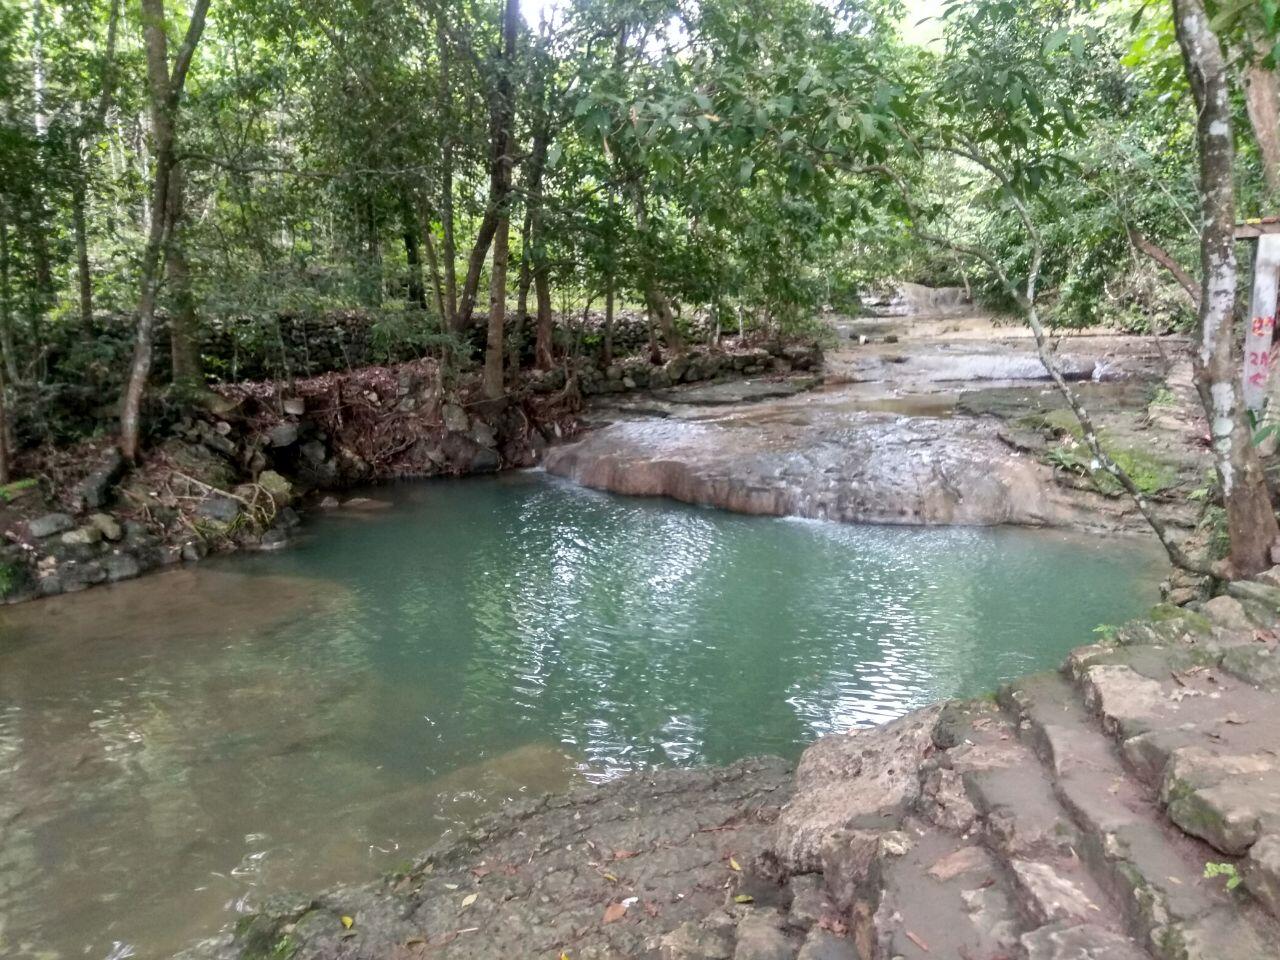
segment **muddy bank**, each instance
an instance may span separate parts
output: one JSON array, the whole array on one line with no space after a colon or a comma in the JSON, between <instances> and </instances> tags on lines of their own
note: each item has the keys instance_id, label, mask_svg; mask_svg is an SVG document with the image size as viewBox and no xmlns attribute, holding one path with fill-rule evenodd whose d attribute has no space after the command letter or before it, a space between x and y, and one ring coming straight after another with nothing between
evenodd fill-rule
<instances>
[{"instance_id":1,"label":"muddy bank","mask_svg":"<svg viewBox=\"0 0 1280 960\"><path fill-rule=\"evenodd\" d=\"M826 737L807 749L793 777L777 761L749 761L719 770L642 774L540 801L510 805L457 842L430 852L411 869L377 884L264 901L230 930L184 954L188 959L454 957L652 958L658 960L860 960L1017 957L1026 960L1273 960L1280 935L1280 770L1271 734L1280 722L1280 585L1279 567L1256 582L1238 583L1197 611L1162 608L1071 654L1061 671L1012 682L993 699L939 703L882 726Z\"/></svg>"}]
</instances>

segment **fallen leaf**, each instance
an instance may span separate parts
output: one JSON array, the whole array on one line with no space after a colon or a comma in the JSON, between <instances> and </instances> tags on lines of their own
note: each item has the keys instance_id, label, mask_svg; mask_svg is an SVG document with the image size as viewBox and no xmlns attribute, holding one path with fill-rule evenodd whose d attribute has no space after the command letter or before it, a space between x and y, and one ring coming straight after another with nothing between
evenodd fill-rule
<instances>
[{"instance_id":1,"label":"fallen leaf","mask_svg":"<svg viewBox=\"0 0 1280 960\"><path fill-rule=\"evenodd\" d=\"M925 941L911 931L907 930L905 933L906 937L920 949L925 952L930 952L928 945Z\"/></svg>"},{"instance_id":2,"label":"fallen leaf","mask_svg":"<svg viewBox=\"0 0 1280 960\"><path fill-rule=\"evenodd\" d=\"M343 915L340 919L342 925L344 929L350 929L354 923L354 919L350 916Z\"/></svg>"},{"instance_id":3,"label":"fallen leaf","mask_svg":"<svg viewBox=\"0 0 1280 960\"><path fill-rule=\"evenodd\" d=\"M730 869L736 871L740 872L742 868L735 858L730 857L728 862Z\"/></svg>"},{"instance_id":4,"label":"fallen leaf","mask_svg":"<svg viewBox=\"0 0 1280 960\"><path fill-rule=\"evenodd\" d=\"M603 917L603 924L609 924L622 920L626 916L627 908L624 904L617 902L612 902L606 906Z\"/></svg>"},{"instance_id":5,"label":"fallen leaf","mask_svg":"<svg viewBox=\"0 0 1280 960\"><path fill-rule=\"evenodd\" d=\"M461 904L462 908L466 908L473 904L478 898L478 893L472 893L463 898Z\"/></svg>"},{"instance_id":6,"label":"fallen leaf","mask_svg":"<svg viewBox=\"0 0 1280 960\"><path fill-rule=\"evenodd\" d=\"M487 867L475 867L471 872L479 879L491 874L491 869Z\"/></svg>"},{"instance_id":7,"label":"fallen leaf","mask_svg":"<svg viewBox=\"0 0 1280 960\"><path fill-rule=\"evenodd\" d=\"M647 914L652 918L658 917L660 913L660 909L657 903L650 901L644 901L644 908Z\"/></svg>"},{"instance_id":8,"label":"fallen leaf","mask_svg":"<svg viewBox=\"0 0 1280 960\"><path fill-rule=\"evenodd\" d=\"M638 856L640 852L629 850L614 850L612 860L626 860Z\"/></svg>"},{"instance_id":9,"label":"fallen leaf","mask_svg":"<svg viewBox=\"0 0 1280 960\"><path fill-rule=\"evenodd\" d=\"M748 894L738 894L734 896L734 903L744 904L753 903L754 901L754 897Z\"/></svg>"},{"instance_id":10,"label":"fallen leaf","mask_svg":"<svg viewBox=\"0 0 1280 960\"><path fill-rule=\"evenodd\" d=\"M610 873L605 873L601 875L607 880L614 883L618 883L618 877Z\"/></svg>"}]
</instances>

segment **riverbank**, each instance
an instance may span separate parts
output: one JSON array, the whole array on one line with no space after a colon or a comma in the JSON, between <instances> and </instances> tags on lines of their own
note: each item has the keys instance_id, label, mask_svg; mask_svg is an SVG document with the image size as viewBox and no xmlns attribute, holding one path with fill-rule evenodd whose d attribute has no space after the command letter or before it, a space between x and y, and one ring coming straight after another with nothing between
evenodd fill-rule
<instances>
[{"instance_id":1,"label":"riverbank","mask_svg":"<svg viewBox=\"0 0 1280 960\"><path fill-rule=\"evenodd\" d=\"M432 359L298 379L228 384L208 393L197 411L169 419L135 469L127 470L109 440L88 440L68 448L42 447L28 453L18 467L37 481L8 486L0 503L0 600L10 603L67 593L226 552L281 549L310 509L377 509L377 500L343 495L353 487L397 479L473 475L536 465L549 445L579 432L582 398L664 389L674 385L735 380L812 382L822 365L822 350L813 344L774 342L742 349L693 349L655 364L648 359L625 358L605 367L589 361L529 375L507 398L485 400L476 381L452 377Z\"/></svg>"},{"instance_id":2,"label":"riverbank","mask_svg":"<svg viewBox=\"0 0 1280 960\"><path fill-rule=\"evenodd\" d=\"M1273 960L1280 935L1280 768L1273 735L1280 721L1280 573L1280 568L1191 610L1164 607L1073 652L1060 670L1004 685L996 697L935 704L882 726L822 738L805 752L793 776L774 760L748 761L720 770L656 772L507 807L383 882L273 901L184 957L223 960L419 957L650 957L665 960L928 960L933 957L1125 960Z\"/></svg>"}]
</instances>

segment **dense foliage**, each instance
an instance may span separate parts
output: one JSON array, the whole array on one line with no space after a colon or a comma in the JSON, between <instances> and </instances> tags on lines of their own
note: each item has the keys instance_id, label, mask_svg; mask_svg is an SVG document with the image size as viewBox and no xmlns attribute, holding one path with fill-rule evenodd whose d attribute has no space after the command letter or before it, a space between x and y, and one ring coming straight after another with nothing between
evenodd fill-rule
<instances>
[{"instance_id":1,"label":"dense foliage","mask_svg":"<svg viewBox=\"0 0 1280 960\"><path fill-rule=\"evenodd\" d=\"M966 284L996 305L1014 305L988 260L963 253L977 247L1015 276L1026 271L1030 246L1010 197L1026 202L1043 234L1042 289L1050 323L1079 325L1114 319L1138 327L1186 323L1192 302L1142 250L1151 244L1192 265L1197 242L1193 115L1167 5L1133 0L982 0L903 6L895 0L640 0L570 0L520 12L518 0L312 0L213 0L173 111L176 143L156 291L163 316L173 317L172 364L162 357L156 373L182 375L194 349L202 377L227 377L227 364L206 348L213 330L251 350L268 349L281 317L361 307L396 354L480 341L490 295L490 250L510 227L509 337L535 312L547 341L553 315L618 301L645 308L671 346L699 313L725 327L805 325L823 305L853 311L861 294L895 280ZM139 308L157 163L144 5L130 0L3 0L0 21L0 337L9 381L92 377L119 384L127 373L127 337L85 337L94 311L115 315L126 329ZM1250 77L1275 85L1276 3L1226 3L1212 10L1232 51L1240 132L1251 130ZM1244 213L1267 214L1266 138L1242 138L1239 175ZM176 60L192 8L164 5L169 60ZM922 15L942 18L925 46L913 42Z\"/></svg>"}]
</instances>

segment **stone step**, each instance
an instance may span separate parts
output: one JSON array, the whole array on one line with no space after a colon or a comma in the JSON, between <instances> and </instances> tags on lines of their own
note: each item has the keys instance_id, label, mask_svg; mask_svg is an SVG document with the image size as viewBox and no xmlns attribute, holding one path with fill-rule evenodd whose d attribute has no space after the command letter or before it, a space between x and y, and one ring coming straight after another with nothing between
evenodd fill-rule
<instances>
[{"instance_id":1,"label":"stone step","mask_svg":"<svg viewBox=\"0 0 1280 960\"><path fill-rule=\"evenodd\" d=\"M1230 957L1234 960L1275 960L1280 932L1256 905L1234 901L1221 884L1204 878L1204 864L1220 856L1204 844L1169 825L1152 790L1129 773L1105 728L1132 733L1130 702L1117 700L1110 720L1091 714L1076 686L1060 674L1041 674L1013 684L1001 690L1001 703L1019 721L1022 738L1032 746L1051 775L1054 793L1084 840L1077 852L1095 879L1121 909L1131 934L1140 939L1153 955L1167 960Z\"/></svg>"},{"instance_id":2,"label":"stone step","mask_svg":"<svg viewBox=\"0 0 1280 960\"><path fill-rule=\"evenodd\" d=\"M1025 927L999 861L983 846L926 823L910 820L903 829L882 835L873 861L869 887L871 899L858 901L854 908L854 939L864 960L956 958L983 958L1014 955Z\"/></svg>"},{"instance_id":3,"label":"stone step","mask_svg":"<svg viewBox=\"0 0 1280 960\"><path fill-rule=\"evenodd\" d=\"M1018 737L1018 727L992 703L978 703L962 707L968 719L963 738L945 753L943 762L961 779L975 815L972 831L1004 866L1026 923L1031 927L1059 924L1086 924L1122 935L1128 925L1082 861L1082 836L1056 794L1051 778L1031 747Z\"/></svg>"}]
</instances>

